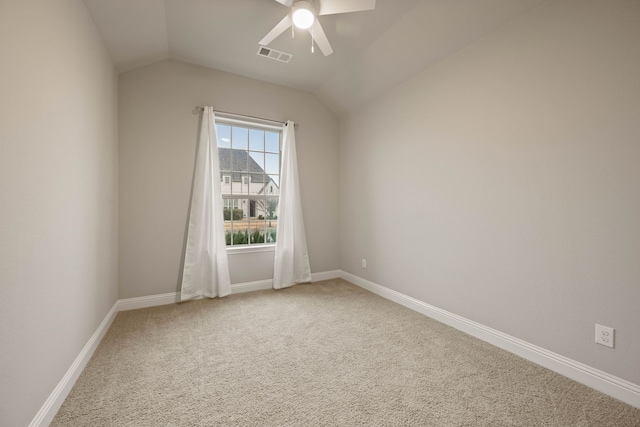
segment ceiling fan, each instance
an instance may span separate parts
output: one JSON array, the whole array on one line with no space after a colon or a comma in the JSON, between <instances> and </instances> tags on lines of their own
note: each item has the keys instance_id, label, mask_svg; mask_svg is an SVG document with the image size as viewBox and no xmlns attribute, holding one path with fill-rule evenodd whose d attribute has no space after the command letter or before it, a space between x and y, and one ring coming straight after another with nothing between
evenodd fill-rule
<instances>
[{"instance_id":1,"label":"ceiling fan","mask_svg":"<svg viewBox=\"0 0 640 427\"><path fill-rule=\"evenodd\" d=\"M318 16L370 10L374 9L377 0L274 0L285 6L291 8L291 12L284 17L258 44L266 46L281 34L291 27L294 26L301 29L307 29L312 37L312 53L313 51L313 42L315 42L326 57L334 52L323 29L317 18Z\"/></svg>"}]
</instances>

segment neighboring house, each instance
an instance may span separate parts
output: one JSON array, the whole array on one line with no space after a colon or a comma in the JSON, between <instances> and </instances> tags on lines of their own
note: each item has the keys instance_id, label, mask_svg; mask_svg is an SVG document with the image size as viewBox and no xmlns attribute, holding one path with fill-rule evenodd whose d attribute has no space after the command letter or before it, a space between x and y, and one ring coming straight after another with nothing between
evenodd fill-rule
<instances>
[{"instance_id":1,"label":"neighboring house","mask_svg":"<svg viewBox=\"0 0 640 427\"><path fill-rule=\"evenodd\" d=\"M273 196L277 198L279 194L279 186L270 175L266 174L264 170L249 154L248 150L224 148L218 148L221 180L221 189L223 196L232 195L248 195L247 199L225 198L224 203L225 208L235 207L243 209L243 216L253 218L267 215L267 204L263 197L253 198L249 196ZM247 202L249 206L247 210L246 206Z\"/></svg>"}]
</instances>

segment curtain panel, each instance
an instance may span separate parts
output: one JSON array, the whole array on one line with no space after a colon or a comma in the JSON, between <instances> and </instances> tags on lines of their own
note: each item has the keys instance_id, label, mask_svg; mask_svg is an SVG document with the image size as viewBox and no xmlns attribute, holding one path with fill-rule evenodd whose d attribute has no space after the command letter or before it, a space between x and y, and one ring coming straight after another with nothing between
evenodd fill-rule
<instances>
[{"instance_id":1,"label":"curtain panel","mask_svg":"<svg viewBox=\"0 0 640 427\"><path fill-rule=\"evenodd\" d=\"M187 242L185 249L184 265L181 288L181 301L203 297L210 298L228 296L231 292L231 287L226 246L218 153L214 111L212 107L205 107L203 112L196 158L189 219Z\"/></svg>"},{"instance_id":2,"label":"curtain panel","mask_svg":"<svg viewBox=\"0 0 640 427\"><path fill-rule=\"evenodd\" d=\"M273 288L277 289L289 287L295 284L311 282L311 273L305 233L299 184L295 136L295 123L289 120L285 125L284 132L281 162L281 183L278 207L278 217L274 266Z\"/></svg>"}]
</instances>

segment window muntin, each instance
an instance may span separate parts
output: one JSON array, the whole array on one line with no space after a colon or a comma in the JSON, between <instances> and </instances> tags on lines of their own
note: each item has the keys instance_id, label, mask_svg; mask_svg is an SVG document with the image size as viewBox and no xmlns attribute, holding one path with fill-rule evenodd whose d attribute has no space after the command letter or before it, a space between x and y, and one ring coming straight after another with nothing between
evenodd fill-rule
<instances>
[{"instance_id":1,"label":"window muntin","mask_svg":"<svg viewBox=\"0 0 640 427\"><path fill-rule=\"evenodd\" d=\"M282 135L281 130L272 126L261 128L259 124L254 125L249 122L238 123L238 119L228 123L224 120L216 120L218 153L220 166L225 228L225 236L228 247L274 244L276 237L278 196L279 190L280 151Z\"/></svg>"}]
</instances>

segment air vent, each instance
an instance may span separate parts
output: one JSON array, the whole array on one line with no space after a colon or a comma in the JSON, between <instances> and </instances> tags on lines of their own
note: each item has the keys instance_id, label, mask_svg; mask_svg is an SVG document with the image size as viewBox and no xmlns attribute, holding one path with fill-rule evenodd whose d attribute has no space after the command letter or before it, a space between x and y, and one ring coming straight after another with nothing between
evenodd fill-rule
<instances>
[{"instance_id":1,"label":"air vent","mask_svg":"<svg viewBox=\"0 0 640 427\"><path fill-rule=\"evenodd\" d=\"M279 61L287 63L291 60L293 54L290 54L273 49L262 46L260 46L257 55L261 56Z\"/></svg>"}]
</instances>

